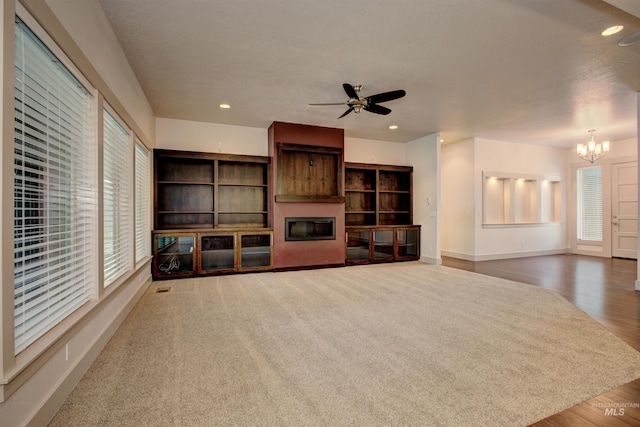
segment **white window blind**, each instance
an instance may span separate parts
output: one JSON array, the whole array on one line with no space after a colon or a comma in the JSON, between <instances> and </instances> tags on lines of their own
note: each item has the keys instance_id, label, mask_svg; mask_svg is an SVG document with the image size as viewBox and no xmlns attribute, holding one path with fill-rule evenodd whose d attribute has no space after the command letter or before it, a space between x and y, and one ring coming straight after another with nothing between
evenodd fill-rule
<instances>
[{"instance_id":1,"label":"white window blind","mask_svg":"<svg viewBox=\"0 0 640 427\"><path fill-rule=\"evenodd\" d=\"M14 314L15 354L19 353L90 299L95 288L97 198L95 168L95 147L90 142L90 125L91 95L85 88L31 30L16 17L15 32L14 192Z\"/></svg>"},{"instance_id":2,"label":"white window blind","mask_svg":"<svg viewBox=\"0 0 640 427\"><path fill-rule=\"evenodd\" d=\"M136 240L136 254L135 261L138 262L144 258L151 255L151 240L149 235L150 225L150 186L149 182L150 178L150 158L149 153L143 145L136 141L135 160L135 208L136 230L135 234Z\"/></svg>"},{"instance_id":3,"label":"white window blind","mask_svg":"<svg viewBox=\"0 0 640 427\"><path fill-rule=\"evenodd\" d=\"M603 235L602 204L602 167L589 167L577 169L577 236L578 240L599 242L602 241Z\"/></svg>"},{"instance_id":4,"label":"white window blind","mask_svg":"<svg viewBox=\"0 0 640 427\"><path fill-rule=\"evenodd\" d=\"M133 229L131 203L131 184L132 180L131 169L133 152L129 133L123 127L108 111L104 109L103 162L103 203L104 225L104 286L107 287L123 274L133 268L133 240L132 235Z\"/></svg>"}]
</instances>

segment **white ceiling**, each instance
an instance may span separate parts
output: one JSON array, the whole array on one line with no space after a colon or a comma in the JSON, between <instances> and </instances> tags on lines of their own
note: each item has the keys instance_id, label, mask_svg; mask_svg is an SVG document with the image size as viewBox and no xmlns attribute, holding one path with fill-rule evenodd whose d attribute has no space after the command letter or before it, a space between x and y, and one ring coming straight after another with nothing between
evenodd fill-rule
<instances>
[{"instance_id":1,"label":"white ceiling","mask_svg":"<svg viewBox=\"0 0 640 427\"><path fill-rule=\"evenodd\" d=\"M587 139L589 129L596 128L596 139L622 140L637 135L637 93L640 89L640 44L620 48L617 43L621 37L640 31L638 0L394 0L214 0L99 0L157 116L161 117L266 128L275 120L342 128L349 137L405 142L439 131L447 143L470 137L567 147ZM309 102L342 102L348 99L341 86L345 82L364 85L361 96L403 88L408 96L382 104L394 110L387 117L366 112L336 119L346 108L342 106L310 107ZM605 39L599 32L613 24L625 24L623 32ZM229 111L218 108L221 102L231 104ZM393 132L387 128L393 123L400 127Z\"/></svg>"}]
</instances>

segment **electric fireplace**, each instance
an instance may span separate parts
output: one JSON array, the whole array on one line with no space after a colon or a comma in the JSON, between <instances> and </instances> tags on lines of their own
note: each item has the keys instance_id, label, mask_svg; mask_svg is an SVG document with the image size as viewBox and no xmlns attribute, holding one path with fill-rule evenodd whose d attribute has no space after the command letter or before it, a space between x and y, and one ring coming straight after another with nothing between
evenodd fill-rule
<instances>
[{"instance_id":1,"label":"electric fireplace","mask_svg":"<svg viewBox=\"0 0 640 427\"><path fill-rule=\"evenodd\" d=\"M336 232L335 217L285 217L285 241L327 240L336 240Z\"/></svg>"}]
</instances>

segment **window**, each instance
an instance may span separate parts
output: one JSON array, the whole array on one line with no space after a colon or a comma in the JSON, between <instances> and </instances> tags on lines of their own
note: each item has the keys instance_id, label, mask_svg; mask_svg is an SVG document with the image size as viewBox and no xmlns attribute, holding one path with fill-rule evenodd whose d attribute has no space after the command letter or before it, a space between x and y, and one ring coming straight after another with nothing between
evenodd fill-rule
<instances>
[{"instance_id":1,"label":"window","mask_svg":"<svg viewBox=\"0 0 640 427\"><path fill-rule=\"evenodd\" d=\"M135 208L136 230L135 234L136 240L136 254L135 259L136 263L151 255L151 239L149 235L150 225L150 212L149 208L150 198L150 189L149 185L150 169L150 158L149 153L146 149L140 142L136 142L135 159Z\"/></svg>"},{"instance_id":2,"label":"window","mask_svg":"<svg viewBox=\"0 0 640 427\"><path fill-rule=\"evenodd\" d=\"M603 237L602 202L602 167L589 167L577 169L577 240L598 242L602 241Z\"/></svg>"},{"instance_id":3,"label":"window","mask_svg":"<svg viewBox=\"0 0 640 427\"><path fill-rule=\"evenodd\" d=\"M14 213L14 310L15 354L19 353L91 298L95 287L95 271L97 224L97 199L95 167L95 144L88 143L91 139L91 110L92 96L84 86L21 20L16 18L15 30Z\"/></svg>"},{"instance_id":4,"label":"window","mask_svg":"<svg viewBox=\"0 0 640 427\"><path fill-rule=\"evenodd\" d=\"M105 109L103 124L104 128L103 143L103 203L104 225L104 287L108 286L125 273L133 268L132 237L133 226L131 222L132 214L130 182L132 181L130 164L132 156L131 137L125 128Z\"/></svg>"}]
</instances>

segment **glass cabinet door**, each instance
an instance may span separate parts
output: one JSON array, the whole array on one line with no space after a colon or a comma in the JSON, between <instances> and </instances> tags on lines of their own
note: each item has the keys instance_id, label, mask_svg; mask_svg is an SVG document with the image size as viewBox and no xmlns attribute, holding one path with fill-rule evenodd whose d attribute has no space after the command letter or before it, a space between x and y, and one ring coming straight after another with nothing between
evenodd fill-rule
<instances>
[{"instance_id":1,"label":"glass cabinet door","mask_svg":"<svg viewBox=\"0 0 640 427\"><path fill-rule=\"evenodd\" d=\"M179 235L164 234L155 236L155 245L157 256L157 274L163 276L172 276L191 275L194 271L194 249L195 239L194 235Z\"/></svg>"},{"instance_id":2,"label":"glass cabinet door","mask_svg":"<svg viewBox=\"0 0 640 427\"><path fill-rule=\"evenodd\" d=\"M373 243L374 251L373 255L374 261L389 261L394 259L394 230L375 230L373 233Z\"/></svg>"},{"instance_id":3,"label":"glass cabinet door","mask_svg":"<svg viewBox=\"0 0 640 427\"><path fill-rule=\"evenodd\" d=\"M240 234L240 270L253 269L261 269L270 268L272 264L272 233L256 233Z\"/></svg>"},{"instance_id":4,"label":"glass cabinet door","mask_svg":"<svg viewBox=\"0 0 640 427\"><path fill-rule=\"evenodd\" d=\"M370 258L370 230L354 230L346 232L347 248L346 259L347 263L369 262Z\"/></svg>"},{"instance_id":5,"label":"glass cabinet door","mask_svg":"<svg viewBox=\"0 0 640 427\"><path fill-rule=\"evenodd\" d=\"M233 270L236 264L235 259L235 234L221 234L219 235L208 235L200 236L201 249L200 272L204 273L208 272L226 270Z\"/></svg>"},{"instance_id":6,"label":"glass cabinet door","mask_svg":"<svg viewBox=\"0 0 640 427\"><path fill-rule=\"evenodd\" d=\"M397 257L398 259L411 258L417 258L419 254L419 234L418 229L412 228L414 229L400 229L396 231L397 239L397 251L398 249Z\"/></svg>"}]
</instances>

